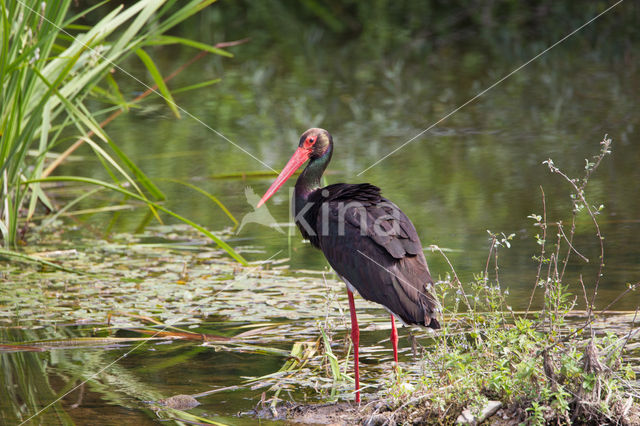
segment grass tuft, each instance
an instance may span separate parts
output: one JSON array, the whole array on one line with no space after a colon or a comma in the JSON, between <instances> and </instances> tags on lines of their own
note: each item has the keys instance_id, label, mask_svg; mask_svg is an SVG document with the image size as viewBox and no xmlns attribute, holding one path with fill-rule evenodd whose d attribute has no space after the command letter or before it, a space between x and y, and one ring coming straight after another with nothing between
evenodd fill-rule
<instances>
[{"instance_id":1,"label":"grass tuft","mask_svg":"<svg viewBox=\"0 0 640 426\"><path fill-rule=\"evenodd\" d=\"M367 416L383 416L390 423L454 423L465 408L478 417L489 401L500 401L503 407L500 413L503 420L528 424L580 424L591 423L636 424L640 419L639 398L634 389L635 372L622 358L623 350L630 336L639 331L597 333L592 326L596 318L606 313L613 303L595 315L596 294L604 266L604 248L596 216L601 207L595 208L587 201L586 190L589 179L602 160L611 152L611 140L604 136L599 154L587 161L584 176L571 179L549 159L545 164L568 183L571 189L572 210L569 230L564 233L562 221L548 222L543 192L543 213L530 216L542 233L536 236L540 251L536 281L531 296L533 302L536 290L542 291L542 310L535 312L514 313L506 302L508 292L503 289L498 276L498 251L509 248L510 235L490 233L490 250L485 268L462 294L456 279L441 283L438 287L449 318L432 344L423 349L425 374L394 381L386 392L384 408ZM576 218L585 212L593 222L595 237L600 243L600 265L593 280L593 294L589 297L585 291L581 298L569 293L564 272L570 256L586 261L573 244ZM579 299L583 299L586 307L584 322L578 323L569 319ZM558 228L556 241L547 241L549 228ZM636 288L632 285L618 300ZM491 262L496 273L490 275ZM408 382L412 392L406 392Z\"/></svg>"},{"instance_id":2,"label":"grass tuft","mask_svg":"<svg viewBox=\"0 0 640 426\"><path fill-rule=\"evenodd\" d=\"M133 77L119 65L132 54L137 54L152 78L158 91L178 119L180 113L165 82L174 75L164 78L151 57L143 48L149 46L178 43L222 56L231 56L220 48L180 38L163 36L167 31L209 5L216 0L179 2L156 0L139 0L126 6L120 5L102 13L92 26L82 25L82 19L104 6L106 2L99 3L71 17L71 0L44 2L9 0L0 3L0 40L2 53L0 60L0 238L5 249L13 249L26 241L23 234L28 228L23 221L31 221L39 205L46 211L54 211L54 205L40 186L44 178L61 180L49 175L79 144L89 145L111 179L106 181L95 181L89 176L73 176L78 183L87 178L100 186L122 192L124 186L130 187L136 199L146 203L152 215L162 224L158 211L163 211L184 222L195 225L179 215L168 212L157 203L165 198L163 193L108 135L103 128L112 118L100 124L87 106L89 98L126 111L134 104L126 101L111 73L116 72ZM240 263L247 263L231 247L202 227L197 227ZM52 156L69 138L69 133L75 133L78 141L49 165ZM229 215L228 211L214 197L210 196Z\"/></svg>"}]
</instances>

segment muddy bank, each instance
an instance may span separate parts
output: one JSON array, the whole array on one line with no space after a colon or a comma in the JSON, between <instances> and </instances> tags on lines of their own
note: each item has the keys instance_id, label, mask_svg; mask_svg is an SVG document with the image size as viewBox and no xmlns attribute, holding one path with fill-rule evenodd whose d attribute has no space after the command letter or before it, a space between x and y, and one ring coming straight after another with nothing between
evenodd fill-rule
<instances>
[{"instance_id":1,"label":"muddy bank","mask_svg":"<svg viewBox=\"0 0 640 426\"><path fill-rule=\"evenodd\" d=\"M349 402L332 403L324 404L298 404L290 402L280 404L275 408L265 407L259 409L252 414L261 419L286 421L296 424L320 424L324 425L329 424L341 425L362 423L362 408L359 409L357 405Z\"/></svg>"},{"instance_id":2,"label":"muddy bank","mask_svg":"<svg viewBox=\"0 0 640 426\"><path fill-rule=\"evenodd\" d=\"M413 404L406 404L394 409L386 401L380 400L365 401L359 406L350 402L345 402L321 404L300 404L289 402L279 404L277 408L263 407L251 413L245 413L266 420L284 421L288 424L321 425L356 425L377 426L403 424L423 425L428 424L479 424L472 421L462 421L459 417L463 410L448 411L444 412L432 408L428 402L420 402ZM480 423L485 425L508 426L521 424L527 417L526 410L518 404L498 409ZM617 424L626 425L640 425L640 408L632 405L627 411L625 418L619 418Z\"/></svg>"}]
</instances>

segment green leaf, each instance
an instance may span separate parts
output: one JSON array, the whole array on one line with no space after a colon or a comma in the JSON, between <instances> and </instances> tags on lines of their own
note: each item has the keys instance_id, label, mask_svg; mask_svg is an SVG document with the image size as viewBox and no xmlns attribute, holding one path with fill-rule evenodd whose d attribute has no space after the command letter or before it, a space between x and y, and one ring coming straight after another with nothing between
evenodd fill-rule
<instances>
[{"instance_id":1,"label":"green leaf","mask_svg":"<svg viewBox=\"0 0 640 426\"><path fill-rule=\"evenodd\" d=\"M232 220L235 226L238 226L238 221L228 209L218 199L218 198L202 189L188 182L176 179L166 178L162 179L170 182L174 182L188 187L204 195L218 205L223 212Z\"/></svg>"},{"instance_id":2,"label":"green leaf","mask_svg":"<svg viewBox=\"0 0 640 426\"><path fill-rule=\"evenodd\" d=\"M199 83L192 85L186 86L178 89L174 89L173 92L174 94L188 91L198 89L212 85L220 82L223 79L217 78L215 79L214 79Z\"/></svg>"},{"instance_id":3,"label":"green leaf","mask_svg":"<svg viewBox=\"0 0 640 426\"><path fill-rule=\"evenodd\" d=\"M118 101L119 101L118 105L121 106L127 113L129 110L129 106L122 94L117 83L113 77L109 72L106 76L106 80L111 88L113 93Z\"/></svg>"},{"instance_id":4,"label":"green leaf","mask_svg":"<svg viewBox=\"0 0 640 426\"><path fill-rule=\"evenodd\" d=\"M145 51L141 49L137 49L136 53L145 65L152 77L164 99L172 110L177 118L180 118L180 113L176 104L168 88L165 83L163 78L152 59Z\"/></svg>"},{"instance_id":5,"label":"green leaf","mask_svg":"<svg viewBox=\"0 0 640 426\"><path fill-rule=\"evenodd\" d=\"M321 330L325 351L325 355L326 355L330 365L332 373L333 380L339 380L341 376L340 368L337 357L333 353L331 349L330 343L324 331L325 330Z\"/></svg>"},{"instance_id":6,"label":"green leaf","mask_svg":"<svg viewBox=\"0 0 640 426\"><path fill-rule=\"evenodd\" d=\"M57 181L78 182L87 183L107 188L143 202L156 209L164 212L191 226L212 240L228 254L243 265L248 265L247 261L229 245L218 237L205 228L198 224L168 209L163 206L135 193L126 190L118 186L99 180L89 178L70 176L57 176L47 178L30 180L22 183L29 184L39 182L53 182Z\"/></svg>"},{"instance_id":7,"label":"green leaf","mask_svg":"<svg viewBox=\"0 0 640 426\"><path fill-rule=\"evenodd\" d=\"M14 251L0 248L0 256L9 257L19 259L25 261L38 263L49 266L55 269L78 274L86 274L86 272L81 271L65 267L60 265L37 257Z\"/></svg>"},{"instance_id":8,"label":"green leaf","mask_svg":"<svg viewBox=\"0 0 640 426\"><path fill-rule=\"evenodd\" d=\"M162 35L146 42L145 41L145 45L164 45L181 44L201 50L209 52L215 54L227 57L233 57L234 55L226 51L207 44L180 37Z\"/></svg>"}]
</instances>

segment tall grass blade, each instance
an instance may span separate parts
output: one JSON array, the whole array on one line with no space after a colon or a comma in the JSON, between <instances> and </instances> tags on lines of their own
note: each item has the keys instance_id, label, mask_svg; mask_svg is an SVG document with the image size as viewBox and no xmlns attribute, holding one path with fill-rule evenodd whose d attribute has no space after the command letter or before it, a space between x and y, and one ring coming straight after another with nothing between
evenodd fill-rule
<instances>
[{"instance_id":1,"label":"tall grass blade","mask_svg":"<svg viewBox=\"0 0 640 426\"><path fill-rule=\"evenodd\" d=\"M86 274L86 272L81 271L65 267L55 263L37 257L14 251L0 248L0 256L17 259L28 262L37 263L51 267L58 270L79 274Z\"/></svg>"},{"instance_id":2,"label":"tall grass blade","mask_svg":"<svg viewBox=\"0 0 640 426\"><path fill-rule=\"evenodd\" d=\"M53 169L44 164L70 131L78 131L80 140L74 147L87 142L113 181L113 185L90 178L74 178L77 182L84 180L144 202L159 221L160 210L179 219L204 233L234 258L244 264L245 260L223 241L202 227L159 205L156 201L165 199L164 193L134 163L104 131L85 101L90 94L97 94L99 100L116 105L126 111L129 107L110 71L129 56L137 52L175 114L179 116L177 107L158 69L147 53L142 50L142 46L179 43L224 56L231 55L218 48L176 37L164 38L163 33L211 4L214 0L179 2L164 0L141 0L125 5L118 5L107 11L90 27L77 21L107 3L96 3L77 13L70 13L71 0L52 2L26 2L18 0L8 0L0 2L0 129L0 237L5 247L15 246L19 240L18 223L22 215L32 219L40 203L52 210L53 206L39 184ZM234 218L214 196L207 194L235 222ZM130 184L131 190L122 189L121 183ZM213 84L212 80L190 89Z\"/></svg>"},{"instance_id":3,"label":"tall grass blade","mask_svg":"<svg viewBox=\"0 0 640 426\"><path fill-rule=\"evenodd\" d=\"M161 180L171 181L188 187L202 194L211 200L218 205L223 212L231 219L236 227L239 223L233 215L219 199L213 195L206 191L188 182L177 179L165 178Z\"/></svg>"},{"instance_id":4,"label":"tall grass blade","mask_svg":"<svg viewBox=\"0 0 640 426\"><path fill-rule=\"evenodd\" d=\"M211 85L216 84L222 81L220 78L215 78L217 79L213 79L203 82L192 85L187 86L176 89L173 90L174 95L175 94L184 92L203 88Z\"/></svg>"},{"instance_id":5,"label":"tall grass blade","mask_svg":"<svg viewBox=\"0 0 640 426\"><path fill-rule=\"evenodd\" d=\"M142 49L137 49L136 53L145 65L152 77L164 99L173 112L176 118L181 118L180 113L174 100L161 74L157 68L151 57Z\"/></svg>"},{"instance_id":6,"label":"tall grass blade","mask_svg":"<svg viewBox=\"0 0 640 426\"><path fill-rule=\"evenodd\" d=\"M201 50L205 51L230 58L234 56L233 54L222 49L203 43L179 37L171 36L164 36L164 35L155 38L145 43L145 45L164 45L181 44Z\"/></svg>"},{"instance_id":7,"label":"tall grass blade","mask_svg":"<svg viewBox=\"0 0 640 426\"><path fill-rule=\"evenodd\" d=\"M39 182L51 182L60 181L86 183L104 187L111 190L118 192L143 202L189 225L203 234L212 240L222 249L233 258L245 266L248 265L247 261L229 245L221 239L200 225L168 209L163 206L133 192L128 191L121 187L98 180L90 178L70 176L58 176L48 178L31 180L23 183L28 184Z\"/></svg>"}]
</instances>

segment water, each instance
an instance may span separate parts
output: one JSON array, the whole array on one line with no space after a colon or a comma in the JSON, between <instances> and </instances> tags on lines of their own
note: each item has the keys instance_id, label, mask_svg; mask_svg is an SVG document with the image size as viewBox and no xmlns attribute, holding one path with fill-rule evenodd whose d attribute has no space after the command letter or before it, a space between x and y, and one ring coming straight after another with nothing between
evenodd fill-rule
<instances>
[{"instance_id":1,"label":"water","mask_svg":"<svg viewBox=\"0 0 640 426\"><path fill-rule=\"evenodd\" d=\"M509 303L517 310L526 309L537 266L531 257L539 252L530 213L542 214L541 186L545 195L549 222L570 223L570 186L541 163L549 158L571 177L582 176L586 159L597 153L605 133L613 139L613 150L592 178L586 194L591 205L606 205L598 218L605 241L605 268L596 305L602 309L640 276L640 198L638 194L640 151L638 140L640 84L636 64L590 49L578 38L567 41L428 130L424 131L533 56L489 54L470 45L466 50L444 48L419 57L398 53L380 58L358 54L362 47L355 42L326 46L314 30L282 37L300 38L300 42L266 47L262 28L214 29L195 26L183 30L236 38L250 36L256 43L233 48L236 59L203 58L169 85L174 88L221 76L223 82L205 89L176 95L176 102L184 109L182 120L176 120L160 99L150 100L108 126L108 134L166 192L170 208L215 231L232 224L209 199L165 178L190 181L216 196L238 219L252 210L243 193L248 186L260 197L274 178L216 178L224 175L266 171L268 166L280 170L294 150L300 134L309 127L323 127L333 134L336 150L326 178L327 182L369 182L376 185L412 219L425 247L434 244L447 249L447 255L464 283L485 268L489 244L487 230L515 235L510 249L500 248L500 282L511 291ZM150 399L238 384L239 377L266 375L281 368L284 357L209 350L192 343L155 344L116 363L117 371L108 370L103 381L116 380L114 388L153 383ZM39 395L41 406L87 376L87 365L96 371L127 352L127 348L63 349L48 352L7 354L14 364L24 363L24 371L33 371L33 383L38 383L38 366L48 362L53 391ZM282 234L258 224L250 224L228 240L234 246L250 246L261 250L245 255L251 260L290 258L290 269L322 270L328 266L321 253L301 241L297 230ZM153 412L99 385L89 384L63 399L65 407L83 398L77 410L69 410L71 421L83 424L96 417L120 423L155 424ZM581 273L588 291L593 287L600 248L588 216L578 216L578 233L573 244L589 263L572 256L568 269L571 292L581 295L578 279ZM197 413L216 413L221 421L242 422L228 417L256 406L261 391L241 391L208 397ZM196 54L193 50L165 47L148 50L166 74ZM366 371L390 356L374 346L387 337L387 330L364 331ZM60 174L82 174L104 179L100 166L88 154L84 161L65 165ZM288 223L288 191L283 190L267 205L277 222ZM119 216L114 231L133 232L147 213L143 208ZM303 338L318 338L312 314L304 313L302 324L289 323ZM442 278L450 271L440 254L425 252L433 275ZM224 325L202 325L196 331L218 333L253 320L237 316ZM144 89L120 73L115 73L127 99ZM611 307L616 310L633 310L639 305L636 292ZM16 341L52 338L57 333L51 331L14 336ZM112 216L106 213L82 218L99 229ZM383 316L384 311L367 308L364 323ZM134 59L125 67L149 82ZM68 332L75 337L90 334L85 327ZM123 393L144 395L142 388ZM289 350L291 342L282 340L282 349ZM421 132L421 136L394 152ZM404 355L410 350L404 341Z\"/></svg>"},{"instance_id":2,"label":"water","mask_svg":"<svg viewBox=\"0 0 640 426\"><path fill-rule=\"evenodd\" d=\"M172 84L173 88L221 76L222 82L208 88L176 95L176 101L184 108L182 120L175 119L160 99L147 101L143 109L124 116L109 126L109 135L167 192L169 207L215 230L232 223L210 200L182 186L162 179L170 178L192 182L219 198L238 219L252 210L243 193L247 186L260 197L274 178L246 179L213 179L217 176L281 169L295 149L300 134L309 127L324 127L334 135L335 151L326 182L369 182L375 184L412 219L425 246L434 244L451 250L449 257L464 282L484 269L489 245L487 230L516 235L511 249L500 251L502 282L512 290L514 308L525 308L537 266L531 257L539 252L534 237L540 231L527 216L542 213L541 186L545 194L549 223L563 221L568 232L571 212L570 186L541 163L550 158L571 177L582 177L586 159L598 153L604 134L613 139L613 154L607 157L592 178L586 193L591 206L605 205L598 218L605 241L605 269L598 306L604 306L640 275L640 252L636 241L640 233L638 185L640 181L637 100L640 88L636 73L604 52L590 51L578 38L567 41L442 121L444 117L523 63L523 58L496 58L479 50L434 52L418 60L361 58L357 42L337 48L333 62L320 42L301 43L297 51L276 46L266 52L250 44L234 48L236 59L204 58L181 74ZM264 247L265 253L251 258L291 257L291 268L320 269L328 266L322 255L301 241L296 229L290 237L256 224L248 224L230 243ZM579 216L575 248L589 259L588 264L573 256L569 265L573 290L581 273L588 288L594 284L600 246L587 215ZM194 51L150 50L167 73L193 56ZM277 222L288 222L288 194L284 188L267 205ZM142 208L137 213L120 216L116 230L134 231L145 212ZM438 254L426 253L433 275L444 277L449 269ZM141 87L119 74L123 90L132 97ZM615 307L633 310L638 302L628 297ZM61 171L84 173L87 166L84 162ZM139 71L136 61L126 67ZM262 40L248 28L248 35ZM95 217L97 224L107 215Z\"/></svg>"}]
</instances>

